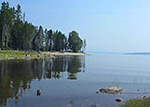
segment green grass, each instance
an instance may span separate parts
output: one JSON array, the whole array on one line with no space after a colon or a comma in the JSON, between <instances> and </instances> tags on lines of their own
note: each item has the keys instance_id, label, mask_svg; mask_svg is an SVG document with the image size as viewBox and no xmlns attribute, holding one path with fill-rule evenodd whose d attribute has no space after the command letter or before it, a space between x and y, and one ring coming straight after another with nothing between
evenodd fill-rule
<instances>
[{"instance_id":1,"label":"green grass","mask_svg":"<svg viewBox=\"0 0 150 107\"><path fill-rule=\"evenodd\" d=\"M25 55L25 52L19 52L7 51L0 51L0 55Z\"/></svg>"},{"instance_id":2,"label":"green grass","mask_svg":"<svg viewBox=\"0 0 150 107\"><path fill-rule=\"evenodd\" d=\"M27 52L21 51L0 51L0 55L17 55L15 56L19 55L23 55L22 56L26 54L26 53ZM28 52L27 54L30 55L36 55L36 52Z\"/></svg>"},{"instance_id":3,"label":"green grass","mask_svg":"<svg viewBox=\"0 0 150 107\"><path fill-rule=\"evenodd\" d=\"M37 58L37 55L35 51L31 52L19 51L0 51L0 60L7 59L25 59L25 55L27 54L28 55L32 58Z\"/></svg>"},{"instance_id":4,"label":"green grass","mask_svg":"<svg viewBox=\"0 0 150 107\"><path fill-rule=\"evenodd\" d=\"M121 107L150 107L150 98L147 98L143 99L133 99L126 102L125 104L121 105Z\"/></svg>"}]
</instances>

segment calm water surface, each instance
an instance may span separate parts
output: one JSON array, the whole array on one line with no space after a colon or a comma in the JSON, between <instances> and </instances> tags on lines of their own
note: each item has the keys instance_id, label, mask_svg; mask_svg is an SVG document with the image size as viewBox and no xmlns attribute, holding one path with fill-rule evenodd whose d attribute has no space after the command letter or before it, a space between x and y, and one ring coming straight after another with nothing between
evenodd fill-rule
<instances>
[{"instance_id":1,"label":"calm water surface","mask_svg":"<svg viewBox=\"0 0 150 107\"><path fill-rule=\"evenodd\" d=\"M96 55L97 54L89 56L60 56L55 59L51 60L30 60L26 61L20 60L0 61L0 106L15 107L76 107L89 107L93 106L102 107L114 107L118 106L122 104L127 100L134 98L137 98L143 96L150 96L150 56L134 55L111 55L107 54L107 55L102 54ZM102 88L112 85L118 85L124 88L123 92L115 95L101 93L97 94L95 92ZM115 102L115 99L120 97L124 100L120 103ZM37 97L37 90L41 90L41 95Z\"/></svg>"}]
</instances>

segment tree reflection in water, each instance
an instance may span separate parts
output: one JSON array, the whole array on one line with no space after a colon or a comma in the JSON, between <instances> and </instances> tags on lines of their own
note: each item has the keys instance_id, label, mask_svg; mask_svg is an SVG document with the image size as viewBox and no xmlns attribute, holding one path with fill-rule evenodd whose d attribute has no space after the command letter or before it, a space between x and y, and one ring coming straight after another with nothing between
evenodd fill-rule
<instances>
[{"instance_id":1,"label":"tree reflection in water","mask_svg":"<svg viewBox=\"0 0 150 107\"><path fill-rule=\"evenodd\" d=\"M16 100L26 92L24 91L30 89L31 85L31 82L35 79L41 80L42 79L59 79L63 77L63 73L66 72L68 72L68 77L66 78L72 80L77 79L77 73L80 72L84 72L85 68L85 57L83 56L59 56L55 59L47 60L27 60L29 61L21 60L14 60L6 61L8 60L0 61L0 106L2 106L6 105L7 99L11 98L15 98Z\"/></svg>"}]
</instances>

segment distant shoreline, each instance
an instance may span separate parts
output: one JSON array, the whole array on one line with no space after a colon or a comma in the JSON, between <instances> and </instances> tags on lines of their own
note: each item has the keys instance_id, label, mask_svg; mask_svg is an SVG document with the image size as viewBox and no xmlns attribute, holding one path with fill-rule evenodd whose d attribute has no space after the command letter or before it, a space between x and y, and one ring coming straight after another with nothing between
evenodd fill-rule
<instances>
[{"instance_id":1,"label":"distant shoreline","mask_svg":"<svg viewBox=\"0 0 150 107\"><path fill-rule=\"evenodd\" d=\"M31 51L33 52L18 51L0 51L0 60L4 60L17 59L22 59L26 60L35 59L54 59L56 55L57 56L89 56L90 54L78 52L79 53L69 52L52 52L48 51L42 52Z\"/></svg>"},{"instance_id":2,"label":"distant shoreline","mask_svg":"<svg viewBox=\"0 0 150 107\"><path fill-rule=\"evenodd\" d=\"M150 52L138 52L136 53L123 53L126 55L150 55Z\"/></svg>"}]
</instances>

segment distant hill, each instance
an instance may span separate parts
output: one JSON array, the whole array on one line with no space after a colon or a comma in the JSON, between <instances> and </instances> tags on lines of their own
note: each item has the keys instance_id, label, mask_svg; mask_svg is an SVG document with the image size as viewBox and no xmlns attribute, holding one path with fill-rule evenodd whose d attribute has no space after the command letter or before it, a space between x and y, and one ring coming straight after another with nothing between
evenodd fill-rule
<instances>
[{"instance_id":1,"label":"distant hill","mask_svg":"<svg viewBox=\"0 0 150 107\"><path fill-rule=\"evenodd\" d=\"M125 53L123 54L134 55L150 55L150 52L137 52L133 53Z\"/></svg>"}]
</instances>

